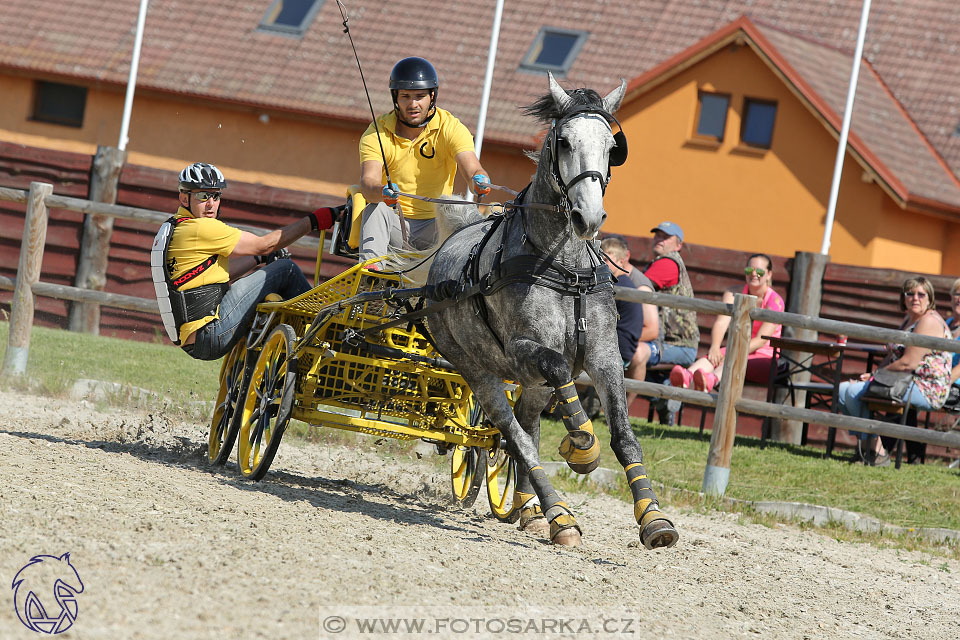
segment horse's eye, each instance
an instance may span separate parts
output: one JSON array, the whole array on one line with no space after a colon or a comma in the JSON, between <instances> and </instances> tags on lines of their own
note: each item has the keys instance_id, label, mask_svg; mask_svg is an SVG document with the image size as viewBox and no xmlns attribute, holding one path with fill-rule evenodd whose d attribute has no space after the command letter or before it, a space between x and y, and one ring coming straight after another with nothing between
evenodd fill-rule
<instances>
[{"instance_id":1,"label":"horse's eye","mask_svg":"<svg viewBox=\"0 0 960 640\"><path fill-rule=\"evenodd\" d=\"M564 149L568 149L570 148L570 144L568 140L566 138L562 137L558 137L557 142L558 146Z\"/></svg>"}]
</instances>

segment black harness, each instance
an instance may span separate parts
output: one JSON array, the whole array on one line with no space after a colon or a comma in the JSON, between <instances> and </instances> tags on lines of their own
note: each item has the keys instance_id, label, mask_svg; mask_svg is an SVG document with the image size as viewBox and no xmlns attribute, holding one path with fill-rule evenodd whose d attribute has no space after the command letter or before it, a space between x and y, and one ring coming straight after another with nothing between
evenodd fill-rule
<instances>
[{"instance_id":1,"label":"black harness","mask_svg":"<svg viewBox=\"0 0 960 640\"><path fill-rule=\"evenodd\" d=\"M211 256L196 266L174 279L169 276L167 257L169 238L163 250L164 256L164 272L167 276L167 284L172 313L177 329L184 324L211 315L215 313L225 293L229 287L229 283L216 283L193 288L184 291L180 290L182 286L199 276L216 263L217 256ZM172 216L167 222L174 227L179 223L190 218Z\"/></svg>"}]
</instances>

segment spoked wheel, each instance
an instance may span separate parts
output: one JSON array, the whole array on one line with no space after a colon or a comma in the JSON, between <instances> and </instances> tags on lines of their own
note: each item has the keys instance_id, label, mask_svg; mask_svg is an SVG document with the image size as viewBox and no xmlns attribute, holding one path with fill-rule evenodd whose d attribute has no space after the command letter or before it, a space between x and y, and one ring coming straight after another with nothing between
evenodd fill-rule
<instances>
[{"instance_id":1,"label":"spoked wheel","mask_svg":"<svg viewBox=\"0 0 960 640\"><path fill-rule=\"evenodd\" d=\"M297 372L296 360L290 356L296 337L293 327L280 323L268 336L258 359L247 379L247 388L238 421L239 427L238 462L243 476L259 481L267 472L275 456L285 428L289 420L294 400L294 390Z\"/></svg>"},{"instance_id":2,"label":"spoked wheel","mask_svg":"<svg viewBox=\"0 0 960 640\"><path fill-rule=\"evenodd\" d=\"M516 462L509 454L503 446L493 450L486 452L486 481L488 502L493 516L502 522L513 523L519 519L519 506L514 504L514 491L516 487L517 471Z\"/></svg>"},{"instance_id":3,"label":"spoked wheel","mask_svg":"<svg viewBox=\"0 0 960 640\"><path fill-rule=\"evenodd\" d=\"M476 447L469 447L458 445L453 448L451 458L451 480L453 497L462 507L469 507L473 505L479 493L480 487L483 480L483 476L478 469L481 457L480 450Z\"/></svg>"},{"instance_id":4,"label":"spoked wheel","mask_svg":"<svg viewBox=\"0 0 960 640\"><path fill-rule=\"evenodd\" d=\"M220 385L211 423L208 444L208 463L221 466L228 459L237 436L238 422L234 419L240 398L245 369L245 343L241 339L223 360L220 373Z\"/></svg>"}]
</instances>

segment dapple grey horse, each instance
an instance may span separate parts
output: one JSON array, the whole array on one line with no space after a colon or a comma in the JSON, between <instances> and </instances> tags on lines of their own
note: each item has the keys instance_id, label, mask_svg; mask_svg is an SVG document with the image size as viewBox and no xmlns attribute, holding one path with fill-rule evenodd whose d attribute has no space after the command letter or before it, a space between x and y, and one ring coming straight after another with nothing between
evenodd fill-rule
<instances>
[{"instance_id":1,"label":"dapple grey horse","mask_svg":"<svg viewBox=\"0 0 960 640\"><path fill-rule=\"evenodd\" d=\"M482 292L429 316L429 327L438 348L466 379L490 422L506 437L508 449L519 464L514 504L521 505L521 527L548 532L554 544L579 545L582 532L572 513L550 484L538 459L540 413L552 398L558 403L568 432L559 450L574 470L584 474L596 467L599 451L590 421L583 414L573 382L581 365L596 385L611 431L611 445L628 478L642 543L648 548L672 546L680 536L661 510L644 468L642 449L629 424L625 398L623 369L616 338L617 313L609 274L596 248L596 236L607 215L602 203L611 164L621 164L626 158L626 140L613 132L614 114L624 96L625 83L603 98L590 88L566 92L549 74L550 92L525 110L551 127L537 158L537 170L530 185L498 222L483 219L475 207L445 205L437 208L442 238L449 233L431 264L427 283L441 290L457 284L460 295L489 275ZM513 411L503 391L503 380L519 382L522 392Z\"/></svg>"}]
</instances>

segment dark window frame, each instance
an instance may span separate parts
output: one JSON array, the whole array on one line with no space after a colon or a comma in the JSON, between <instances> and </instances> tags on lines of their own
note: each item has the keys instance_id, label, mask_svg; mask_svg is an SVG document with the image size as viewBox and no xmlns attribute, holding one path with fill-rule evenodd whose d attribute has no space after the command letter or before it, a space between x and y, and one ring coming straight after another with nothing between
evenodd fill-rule
<instances>
[{"instance_id":1,"label":"dark window frame","mask_svg":"<svg viewBox=\"0 0 960 640\"><path fill-rule=\"evenodd\" d=\"M726 127L727 127L732 96L728 93L699 89L697 99L697 107L693 133L694 138L713 141L719 144L723 142L726 134ZM700 128L704 104L703 96L709 96L723 98L726 104L724 109L722 129L719 135L715 135L707 133L701 133Z\"/></svg>"},{"instance_id":2,"label":"dark window frame","mask_svg":"<svg viewBox=\"0 0 960 640\"><path fill-rule=\"evenodd\" d=\"M588 31L543 26L537 34L519 66L520 71L537 72L550 71L557 75L563 76L569 71L589 36ZM549 35L571 36L575 39L562 64L555 65L536 61L543 49L543 41Z\"/></svg>"},{"instance_id":3,"label":"dark window frame","mask_svg":"<svg viewBox=\"0 0 960 640\"><path fill-rule=\"evenodd\" d=\"M772 146L774 131L778 109L778 101L769 99L745 97L743 103L743 113L741 121L740 136L740 143L745 146L757 149L770 149ZM773 106L773 116L769 132L769 143L763 144L749 141L744 138L747 128L751 105Z\"/></svg>"},{"instance_id":4,"label":"dark window frame","mask_svg":"<svg viewBox=\"0 0 960 640\"><path fill-rule=\"evenodd\" d=\"M44 80L36 80L34 84L34 92L30 120L33 121L77 128L82 128L84 119L88 93L88 88L84 86ZM49 99L64 99L62 93L65 88L67 94L72 93L80 97L79 113L72 117L61 115L45 110L43 103ZM43 96L47 89L61 92L61 96Z\"/></svg>"},{"instance_id":5,"label":"dark window frame","mask_svg":"<svg viewBox=\"0 0 960 640\"><path fill-rule=\"evenodd\" d=\"M260 22L257 28L258 31L274 34L278 34L299 37L303 36L306 32L319 12L325 4L326 0L313 0L313 5L309 8L298 26L278 24L271 22L267 23L268 17L275 13L279 16L280 11L278 7L284 0L273 0Z\"/></svg>"}]
</instances>

